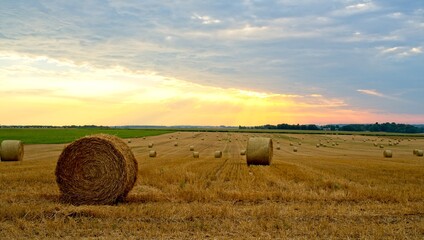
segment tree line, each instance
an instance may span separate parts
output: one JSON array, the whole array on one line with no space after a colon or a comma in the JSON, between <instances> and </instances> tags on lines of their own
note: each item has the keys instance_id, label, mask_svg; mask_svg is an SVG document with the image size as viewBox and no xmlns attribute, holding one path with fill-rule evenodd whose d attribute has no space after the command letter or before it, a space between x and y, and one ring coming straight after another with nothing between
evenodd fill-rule
<instances>
[{"instance_id":1,"label":"tree line","mask_svg":"<svg viewBox=\"0 0 424 240\"><path fill-rule=\"evenodd\" d=\"M239 129L254 129L287 130L322 130L339 131L343 131L366 132L364 131L373 132L381 132L404 133L424 133L424 127L420 127L408 124L400 124L392 122L380 123L377 122L373 124L358 124L336 125L326 125L320 126L313 124L304 125L296 124L286 124L286 123L274 125L268 124L260 126L246 127L248 126L239 126Z\"/></svg>"}]
</instances>

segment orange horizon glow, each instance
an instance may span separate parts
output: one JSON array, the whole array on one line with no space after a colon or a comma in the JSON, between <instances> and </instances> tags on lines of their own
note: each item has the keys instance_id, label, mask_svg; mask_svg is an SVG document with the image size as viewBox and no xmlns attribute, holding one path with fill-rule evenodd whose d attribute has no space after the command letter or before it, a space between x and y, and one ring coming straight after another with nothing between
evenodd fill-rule
<instances>
[{"instance_id":1,"label":"orange horizon glow","mask_svg":"<svg viewBox=\"0 0 424 240\"><path fill-rule=\"evenodd\" d=\"M4 67L0 68L0 89L3 100L0 104L3 114L0 125L125 125L208 125L249 126L284 123L293 124L362 123L387 122L404 122L406 118L411 122L424 122L424 116L386 114L364 109L353 109L342 99L328 98L320 94L300 95L272 93L248 89L225 88L203 85L150 72L132 71L118 66L106 69L96 67L86 64L80 65L65 61L39 56L29 56L12 53L0 52L0 60L7 63Z\"/></svg>"}]
</instances>

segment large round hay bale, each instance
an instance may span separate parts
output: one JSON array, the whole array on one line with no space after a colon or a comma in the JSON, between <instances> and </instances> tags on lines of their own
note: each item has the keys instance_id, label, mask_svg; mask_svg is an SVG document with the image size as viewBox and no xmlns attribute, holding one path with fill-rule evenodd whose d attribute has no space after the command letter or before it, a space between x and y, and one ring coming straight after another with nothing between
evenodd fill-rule
<instances>
[{"instance_id":1,"label":"large round hay bale","mask_svg":"<svg viewBox=\"0 0 424 240\"><path fill-rule=\"evenodd\" d=\"M155 150L151 150L150 152L149 150L149 157L153 158L157 156L157 152Z\"/></svg>"},{"instance_id":2,"label":"large round hay bale","mask_svg":"<svg viewBox=\"0 0 424 240\"><path fill-rule=\"evenodd\" d=\"M199 158L200 155L199 152L195 151L193 153L193 158Z\"/></svg>"},{"instance_id":3,"label":"large round hay bale","mask_svg":"<svg viewBox=\"0 0 424 240\"><path fill-rule=\"evenodd\" d=\"M66 146L59 157L56 167L56 181L59 187L61 194L61 199L65 202L77 205L84 204L113 204L124 199L135 184L137 177L138 164L133 154L128 146L119 138L114 136L103 134L98 134L81 138Z\"/></svg>"},{"instance_id":4,"label":"large round hay bale","mask_svg":"<svg viewBox=\"0 0 424 240\"><path fill-rule=\"evenodd\" d=\"M3 140L0 146L0 157L1 161L21 161L23 160L24 152L24 146L22 142L18 140Z\"/></svg>"},{"instance_id":5,"label":"large round hay bale","mask_svg":"<svg viewBox=\"0 0 424 240\"><path fill-rule=\"evenodd\" d=\"M256 137L254 138L250 138L247 144L247 149L246 154L247 164L250 165L270 165L272 160L273 154L273 143L271 138L260 137Z\"/></svg>"},{"instance_id":6,"label":"large round hay bale","mask_svg":"<svg viewBox=\"0 0 424 240\"><path fill-rule=\"evenodd\" d=\"M422 157L424 153L423 150L417 150L416 155L417 156Z\"/></svg>"},{"instance_id":7,"label":"large round hay bale","mask_svg":"<svg viewBox=\"0 0 424 240\"><path fill-rule=\"evenodd\" d=\"M215 151L214 156L216 158L221 158L222 156L222 152L220 151Z\"/></svg>"},{"instance_id":8,"label":"large round hay bale","mask_svg":"<svg viewBox=\"0 0 424 240\"><path fill-rule=\"evenodd\" d=\"M387 150L387 149L383 151L383 156L386 158L392 158L393 155L391 150Z\"/></svg>"}]
</instances>

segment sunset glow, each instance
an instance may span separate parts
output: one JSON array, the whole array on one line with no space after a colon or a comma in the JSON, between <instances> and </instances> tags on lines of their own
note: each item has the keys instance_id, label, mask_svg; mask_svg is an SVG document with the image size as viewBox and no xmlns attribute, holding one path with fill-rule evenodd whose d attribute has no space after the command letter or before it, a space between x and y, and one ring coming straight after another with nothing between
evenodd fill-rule
<instances>
[{"instance_id":1,"label":"sunset glow","mask_svg":"<svg viewBox=\"0 0 424 240\"><path fill-rule=\"evenodd\" d=\"M295 124L361 123L385 122L424 123L424 109L421 105L423 85L423 43L418 41L424 29L421 23L424 6L412 5L393 12L380 1L339 1L331 11L325 11L317 4L297 3L309 9L308 14L289 4L293 9L292 16L286 16L271 4L262 6L267 11L275 10L274 15L266 17L252 1L237 2L224 12L213 6L184 4L176 6L171 4L152 2L157 15L149 16L142 4L112 1L96 11L84 12L95 6L74 5L75 12L56 4L34 0L25 9L10 2L0 12L0 64L0 106L5 116L1 118L0 124L57 125L82 124L121 125L255 125L286 123ZM348 18L359 19L366 14L375 17L374 28L361 24L353 25ZM389 21L406 23L396 29L376 31ZM257 18L229 16L240 10ZM175 19L170 19L159 10L173 11Z\"/></svg>"}]
</instances>

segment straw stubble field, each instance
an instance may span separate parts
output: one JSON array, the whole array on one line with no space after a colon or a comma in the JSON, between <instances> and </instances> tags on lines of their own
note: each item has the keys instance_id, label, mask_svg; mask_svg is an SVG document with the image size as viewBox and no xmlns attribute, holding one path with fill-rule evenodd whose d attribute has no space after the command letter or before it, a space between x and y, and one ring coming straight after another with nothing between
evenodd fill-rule
<instances>
[{"instance_id":1,"label":"straw stubble field","mask_svg":"<svg viewBox=\"0 0 424 240\"><path fill-rule=\"evenodd\" d=\"M26 145L24 162L0 162L0 238L57 238L62 237L85 238L229 238L233 239L270 238L371 238L423 239L424 235L424 158L412 155L413 149L424 149L424 140L402 140L399 145L389 146L393 151L393 158L383 158L382 149L373 145L377 137L349 136L322 135L182 132L144 138L133 138L129 144L138 161L138 180L125 202L112 206L74 206L61 203L54 173L56 163L64 145ZM246 146L246 140L252 136L266 136L274 138L274 156L271 166L247 166L245 157L239 154ZM384 144L388 149L389 137L379 137L378 144ZM194 158L190 146L200 153L200 158ZM155 150L158 155L153 158L149 157L149 150ZM222 158L213 157L216 150L222 151ZM325 146L315 147L320 141ZM153 148L148 148L148 143L154 143ZM281 145L281 150L276 150L277 145ZM299 151L293 151L294 145Z\"/></svg>"}]
</instances>

